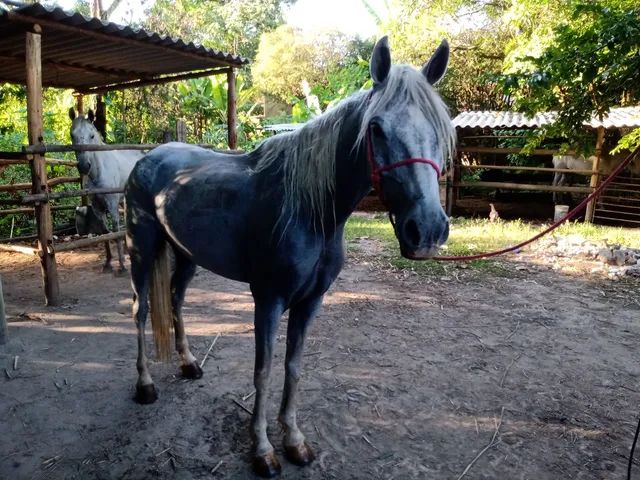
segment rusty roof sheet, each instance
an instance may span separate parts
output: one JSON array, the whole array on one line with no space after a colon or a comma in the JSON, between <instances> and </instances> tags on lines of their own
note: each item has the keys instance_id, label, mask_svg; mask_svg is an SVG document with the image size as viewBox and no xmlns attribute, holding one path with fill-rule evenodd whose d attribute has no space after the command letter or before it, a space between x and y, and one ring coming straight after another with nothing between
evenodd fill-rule
<instances>
[{"instance_id":1,"label":"rusty roof sheet","mask_svg":"<svg viewBox=\"0 0 640 480\"><path fill-rule=\"evenodd\" d=\"M531 117L519 112L497 111L470 111L461 113L453 119L454 126L458 128L534 128L552 124L557 116L556 112L550 112L538 113ZM625 107L612 108L607 116L601 120L594 116L590 121L584 123L585 126L596 128L602 126L609 128L640 127L640 105L639 106Z\"/></svg>"},{"instance_id":2,"label":"rusty roof sheet","mask_svg":"<svg viewBox=\"0 0 640 480\"><path fill-rule=\"evenodd\" d=\"M47 7L38 3L6 11L0 10L0 82L25 84L25 31L33 31L34 23L41 26L43 86L73 88L80 91L102 86L137 80L147 80L166 75L218 68L239 67L249 62L245 58L159 34L86 17L78 13L70 13L56 7Z\"/></svg>"}]
</instances>

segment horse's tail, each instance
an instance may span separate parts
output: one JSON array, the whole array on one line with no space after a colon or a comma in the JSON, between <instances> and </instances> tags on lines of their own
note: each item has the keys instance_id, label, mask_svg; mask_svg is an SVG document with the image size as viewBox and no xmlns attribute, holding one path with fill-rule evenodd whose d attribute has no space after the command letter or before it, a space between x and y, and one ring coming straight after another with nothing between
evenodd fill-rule
<instances>
[{"instance_id":1,"label":"horse's tail","mask_svg":"<svg viewBox=\"0 0 640 480\"><path fill-rule=\"evenodd\" d=\"M151 322L155 344L157 358L167 363L171 357L171 343L173 336L173 325L170 284L171 264L169 251L170 247L165 239L160 239L152 271L149 297Z\"/></svg>"}]
</instances>

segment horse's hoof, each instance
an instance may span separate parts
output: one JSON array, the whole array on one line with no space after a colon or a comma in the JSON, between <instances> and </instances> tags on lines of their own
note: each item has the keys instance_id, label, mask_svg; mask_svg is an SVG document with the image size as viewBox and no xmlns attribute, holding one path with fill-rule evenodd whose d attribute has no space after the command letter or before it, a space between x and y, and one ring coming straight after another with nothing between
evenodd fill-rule
<instances>
[{"instance_id":1,"label":"horse's hoof","mask_svg":"<svg viewBox=\"0 0 640 480\"><path fill-rule=\"evenodd\" d=\"M157 400L158 396L157 392L153 383L146 385L136 385L136 390L135 401L140 404L149 404L153 403Z\"/></svg>"},{"instance_id":2,"label":"horse's hoof","mask_svg":"<svg viewBox=\"0 0 640 480\"><path fill-rule=\"evenodd\" d=\"M203 372L201 368L196 361L189 364L181 366L182 376L188 379L199 379L203 376Z\"/></svg>"},{"instance_id":3,"label":"horse's hoof","mask_svg":"<svg viewBox=\"0 0 640 480\"><path fill-rule=\"evenodd\" d=\"M309 465L315 459L315 455L309 445L305 441L301 444L296 446L285 446L284 448L285 456L289 462L295 465L303 467Z\"/></svg>"},{"instance_id":4,"label":"horse's hoof","mask_svg":"<svg viewBox=\"0 0 640 480\"><path fill-rule=\"evenodd\" d=\"M128 275L128 273L127 269L123 267L123 268L118 269L114 274L116 277L124 277Z\"/></svg>"},{"instance_id":5,"label":"horse's hoof","mask_svg":"<svg viewBox=\"0 0 640 480\"><path fill-rule=\"evenodd\" d=\"M113 269L111 265L103 265L102 270L103 273L112 273Z\"/></svg>"},{"instance_id":6,"label":"horse's hoof","mask_svg":"<svg viewBox=\"0 0 640 480\"><path fill-rule=\"evenodd\" d=\"M264 455L256 455L253 460L253 469L256 474L261 477L266 478L272 478L280 474L281 470L280 464L274 452L273 451L269 453Z\"/></svg>"}]
</instances>

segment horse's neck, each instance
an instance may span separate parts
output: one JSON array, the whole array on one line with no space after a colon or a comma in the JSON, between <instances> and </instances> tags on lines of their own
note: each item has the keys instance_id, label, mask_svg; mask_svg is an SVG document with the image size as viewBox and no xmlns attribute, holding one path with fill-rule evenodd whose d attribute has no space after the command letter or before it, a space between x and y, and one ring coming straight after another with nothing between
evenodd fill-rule
<instances>
[{"instance_id":1,"label":"horse's neck","mask_svg":"<svg viewBox=\"0 0 640 480\"><path fill-rule=\"evenodd\" d=\"M124 186L129 175L135 163L141 156L138 152L128 151L104 151L102 152L92 152L91 169L89 176L96 184L107 187L115 187Z\"/></svg>"}]
</instances>

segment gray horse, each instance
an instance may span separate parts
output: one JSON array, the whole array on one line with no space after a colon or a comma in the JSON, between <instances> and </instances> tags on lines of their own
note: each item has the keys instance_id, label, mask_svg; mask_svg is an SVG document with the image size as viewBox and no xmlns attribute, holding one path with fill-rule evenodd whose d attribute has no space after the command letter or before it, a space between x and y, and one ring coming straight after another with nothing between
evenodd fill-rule
<instances>
[{"instance_id":1,"label":"gray horse","mask_svg":"<svg viewBox=\"0 0 640 480\"><path fill-rule=\"evenodd\" d=\"M76 152L79 173L88 176L87 188L123 188L129 175L137 161L141 159L143 155L141 151L127 150L116 151ZM120 218L118 208L123 194L94 194L91 198L91 206L95 215L90 214L102 220L103 226L96 225L90 233L116 232L120 230ZM73 145L101 145L105 143L93 123L95 119L93 111L89 110L87 117L77 116L75 111L72 107L68 112L72 121L71 136ZM125 272L123 247L122 240L117 240L117 246L119 265L119 273ZM81 225L97 222L81 218L90 215L84 208L76 211L76 223ZM111 262L112 257L109 242L105 242L106 258L102 271L112 271ZM111 216L112 228L108 228L107 213Z\"/></svg>"},{"instance_id":2,"label":"gray horse","mask_svg":"<svg viewBox=\"0 0 640 480\"><path fill-rule=\"evenodd\" d=\"M431 258L448 236L449 221L440 204L438 178L455 145L455 134L445 105L432 87L445 73L450 48L445 41L421 71L405 65L392 66L386 37L377 42L370 61L373 89L355 94L296 131L271 137L249 154L228 155L173 142L149 152L135 167L126 186L127 241L131 257L131 272L134 297L133 312L138 330L138 347L136 400L141 403L153 403L158 397L147 364L144 331L151 298L151 320L160 357L168 355L171 325L175 330L175 345L181 360L183 377L200 378L203 373L189 348L181 313L186 288L198 265L223 276L249 284L255 303L255 404L250 427L254 446L253 469L268 478L280 472L280 465L267 434L267 391L278 324L284 312L289 310L284 387L279 419L283 427L286 459L302 467L315 457L297 423L296 417L304 340L312 321L320 309L324 295L341 270L344 259L344 226L354 209L374 185L390 211L402 255L414 259ZM175 269L169 283L168 249L175 253Z\"/></svg>"}]
</instances>

